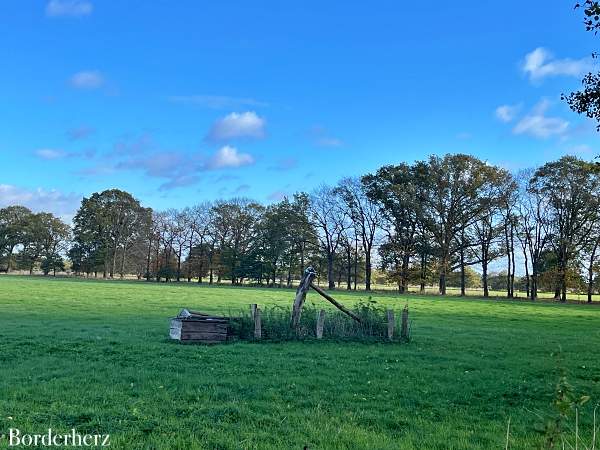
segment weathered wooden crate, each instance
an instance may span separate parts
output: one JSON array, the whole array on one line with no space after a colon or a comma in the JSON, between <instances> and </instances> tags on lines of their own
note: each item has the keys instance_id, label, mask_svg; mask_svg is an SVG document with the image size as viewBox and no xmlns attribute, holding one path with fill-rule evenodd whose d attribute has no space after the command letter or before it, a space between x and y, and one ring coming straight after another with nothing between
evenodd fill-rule
<instances>
[{"instance_id":1,"label":"weathered wooden crate","mask_svg":"<svg viewBox=\"0 0 600 450\"><path fill-rule=\"evenodd\" d=\"M170 338L183 342L212 344L215 343L222 343L227 341L228 334L229 318L225 317L220 317L194 311L183 309L177 317L171 319L170 326Z\"/></svg>"}]
</instances>

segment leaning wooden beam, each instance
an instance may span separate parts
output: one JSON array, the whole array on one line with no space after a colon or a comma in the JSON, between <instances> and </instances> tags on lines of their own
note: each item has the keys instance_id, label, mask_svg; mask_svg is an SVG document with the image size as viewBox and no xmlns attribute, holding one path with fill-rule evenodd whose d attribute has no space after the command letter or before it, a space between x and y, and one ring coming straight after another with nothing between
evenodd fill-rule
<instances>
[{"instance_id":1,"label":"leaning wooden beam","mask_svg":"<svg viewBox=\"0 0 600 450\"><path fill-rule=\"evenodd\" d=\"M298 326L303 305L305 301L307 293L310 287L313 280L316 276L316 273L312 267L308 267L305 271L299 286L296 292L296 297L293 304L291 323L291 327L295 328Z\"/></svg>"},{"instance_id":2,"label":"leaning wooden beam","mask_svg":"<svg viewBox=\"0 0 600 450\"><path fill-rule=\"evenodd\" d=\"M361 323L361 319L349 310L345 308L345 307L330 296L324 291L320 288L311 283L310 286L312 288L318 293L340 310L351 317L358 322Z\"/></svg>"}]
</instances>

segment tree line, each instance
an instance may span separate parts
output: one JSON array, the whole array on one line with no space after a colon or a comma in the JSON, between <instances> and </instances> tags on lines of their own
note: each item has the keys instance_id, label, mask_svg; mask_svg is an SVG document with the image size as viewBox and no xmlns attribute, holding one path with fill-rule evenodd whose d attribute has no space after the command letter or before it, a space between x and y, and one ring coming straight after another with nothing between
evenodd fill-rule
<instances>
[{"instance_id":1,"label":"tree line","mask_svg":"<svg viewBox=\"0 0 600 450\"><path fill-rule=\"evenodd\" d=\"M371 291L375 278L396 284L399 292L406 292L409 286L418 286L421 291L434 284L443 296L449 285L459 285L462 296L477 278L486 297L501 284L508 298L515 296L515 286L533 300L541 290L554 292L555 299L566 301L568 291L586 288L589 302L596 291L600 237L600 174L596 165L571 156L514 174L467 154L450 154L408 164L388 165L362 177L342 179L336 186L322 186L310 193L301 192L268 206L245 198L207 202L184 208L154 211L141 205L131 194L113 188L83 199L71 227L49 213L34 213L20 205L0 209L0 255L4 270L40 268L46 275L64 269L67 261L74 274L110 278L132 275L151 281L179 281L247 283L291 286L310 264L330 288L356 289L359 283ZM491 264L506 266L501 275L490 273Z\"/></svg>"}]
</instances>

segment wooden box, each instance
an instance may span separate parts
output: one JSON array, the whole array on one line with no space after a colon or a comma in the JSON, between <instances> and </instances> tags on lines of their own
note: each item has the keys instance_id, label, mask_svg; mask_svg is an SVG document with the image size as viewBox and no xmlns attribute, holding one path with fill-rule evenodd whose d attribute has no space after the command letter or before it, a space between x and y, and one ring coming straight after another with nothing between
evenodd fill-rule
<instances>
[{"instance_id":1,"label":"wooden box","mask_svg":"<svg viewBox=\"0 0 600 450\"><path fill-rule=\"evenodd\" d=\"M220 317L188 310L184 308L177 317L171 319L170 326L170 338L184 342L204 343L208 344L227 342L229 318L225 317Z\"/></svg>"}]
</instances>

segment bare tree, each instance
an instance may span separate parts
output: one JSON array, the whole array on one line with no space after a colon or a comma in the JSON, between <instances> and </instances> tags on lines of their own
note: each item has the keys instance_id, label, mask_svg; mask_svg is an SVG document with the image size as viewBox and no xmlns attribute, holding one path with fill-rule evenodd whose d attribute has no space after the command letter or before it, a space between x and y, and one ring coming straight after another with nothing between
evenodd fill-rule
<instances>
[{"instance_id":1,"label":"bare tree","mask_svg":"<svg viewBox=\"0 0 600 450\"><path fill-rule=\"evenodd\" d=\"M317 230L317 234L319 245L326 257L327 263L327 276L329 289L335 289L334 268L335 256L339 246L345 229L349 226L346 214L340 202L340 199L335 190L330 187L323 185L312 193L310 200L310 216Z\"/></svg>"},{"instance_id":2,"label":"bare tree","mask_svg":"<svg viewBox=\"0 0 600 450\"><path fill-rule=\"evenodd\" d=\"M381 225L382 217L380 206L367 195L367 189L366 184L355 178L346 178L341 181L338 189L347 209L347 214L351 219L355 232L356 237L360 239L365 258L365 283L367 291L371 290L372 264L372 253L378 230Z\"/></svg>"}]
</instances>

